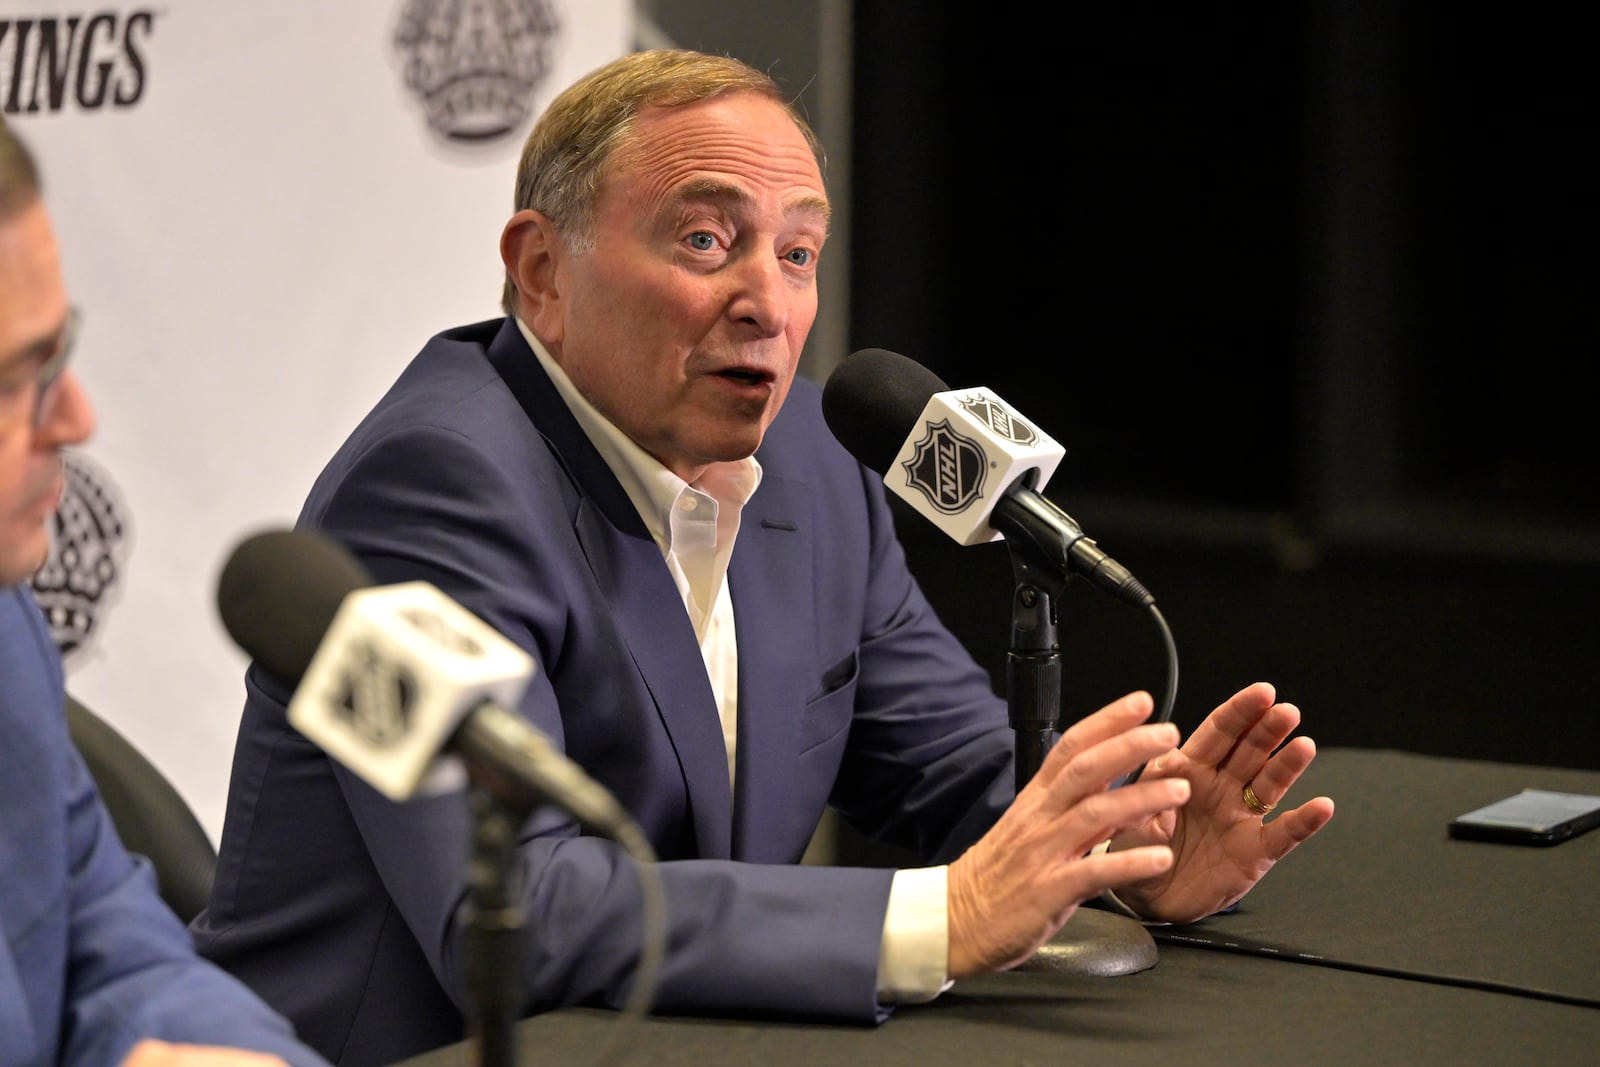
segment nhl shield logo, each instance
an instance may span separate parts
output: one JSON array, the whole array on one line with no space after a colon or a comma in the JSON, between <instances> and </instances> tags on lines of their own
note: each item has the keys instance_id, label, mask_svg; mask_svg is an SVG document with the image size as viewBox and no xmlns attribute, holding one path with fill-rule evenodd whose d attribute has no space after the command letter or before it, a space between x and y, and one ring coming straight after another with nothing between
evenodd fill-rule
<instances>
[{"instance_id":1,"label":"nhl shield logo","mask_svg":"<svg viewBox=\"0 0 1600 1067\"><path fill-rule=\"evenodd\" d=\"M1033 427L995 398L981 395L976 395L960 399L959 403L971 416L987 425L997 434L1021 446L1030 446L1038 440L1038 434Z\"/></svg>"},{"instance_id":2,"label":"nhl shield logo","mask_svg":"<svg viewBox=\"0 0 1600 1067\"><path fill-rule=\"evenodd\" d=\"M907 476L907 484L921 492L935 509L944 514L956 514L965 510L981 497L987 468L986 454L978 443L956 432L947 420L926 424L926 434L916 445L912 457L902 464Z\"/></svg>"},{"instance_id":3,"label":"nhl shield logo","mask_svg":"<svg viewBox=\"0 0 1600 1067\"><path fill-rule=\"evenodd\" d=\"M435 646L452 655L471 658L482 658L486 653L482 645L470 635L451 625L449 621L435 613L414 608L410 608L400 612L400 617L415 630Z\"/></svg>"},{"instance_id":4,"label":"nhl shield logo","mask_svg":"<svg viewBox=\"0 0 1600 1067\"><path fill-rule=\"evenodd\" d=\"M403 664L389 663L375 647L360 643L349 651L345 669L339 679L331 700L335 713L349 730L365 744L374 748L388 748L400 742L410 734L418 683Z\"/></svg>"}]
</instances>

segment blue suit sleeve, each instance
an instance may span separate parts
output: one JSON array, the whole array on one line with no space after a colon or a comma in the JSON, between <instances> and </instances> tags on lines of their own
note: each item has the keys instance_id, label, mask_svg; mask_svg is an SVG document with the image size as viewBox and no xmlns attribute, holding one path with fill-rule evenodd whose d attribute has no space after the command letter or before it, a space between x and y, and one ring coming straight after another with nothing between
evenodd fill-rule
<instances>
[{"instance_id":1,"label":"blue suit sleeve","mask_svg":"<svg viewBox=\"0 0 1600 1067\"><path fill-rule=\"evenodd\" d=\"M118 1064L140 1039L221 1046L275 1053L297 1067L324 1067L325 1061L297 1040L289 1024L240 983L197 955L187 930L161 899L150 863L125 850L88 769L70 738L64 710L64 684L59 656L27 587L0 588L0 869L5 871L0 905L0 1057L5 1063Z\"/></svg>"},{"instance_id":2,"label":"blue suit sleeve","mask_svg":"<svg viewBox=\"0 0 1600 1067\"><path fill-rule=\"evenodd\" d=\"M291 1064L317 1067L326 1061L297 1041L290 1026L238 981L196 955L188 931L161 900L149 862L125 851L80 758L70 751L67 772L68 839L74 872L69 889L70 926L66 997L68 1009L62 1062L85 1065L118 1063L140 1038L232 1047L278 1054Z\"/></svg>"}]
</instances>

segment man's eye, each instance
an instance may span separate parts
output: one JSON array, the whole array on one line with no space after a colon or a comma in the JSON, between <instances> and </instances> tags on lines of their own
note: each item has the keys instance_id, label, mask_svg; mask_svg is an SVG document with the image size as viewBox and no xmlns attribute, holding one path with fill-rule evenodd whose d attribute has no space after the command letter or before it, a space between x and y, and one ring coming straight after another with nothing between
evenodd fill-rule
<instances>
[{"instance_id":1,"label":"man's eye","mask_svg":"<svg viewBox=\"0 0 1600 1067\"><path fill-rule=\"evenodd\" d=\"M688 235L688 243L695 249L699 251L714 251L717 245L716 237L707 231L698 231Z\"/></svg>"},{"instance_id":2,"label":"man's eye","mask_svg":"<svg viewBox=\"0 0 1600 1067\"><path fill-rule=\"evenodd\" d=\"M786 253L786 258L791 262L798 266L806 266L815 258L815 254L810 249L802 248L795 248Z\"/></svg>"}]
</instances>

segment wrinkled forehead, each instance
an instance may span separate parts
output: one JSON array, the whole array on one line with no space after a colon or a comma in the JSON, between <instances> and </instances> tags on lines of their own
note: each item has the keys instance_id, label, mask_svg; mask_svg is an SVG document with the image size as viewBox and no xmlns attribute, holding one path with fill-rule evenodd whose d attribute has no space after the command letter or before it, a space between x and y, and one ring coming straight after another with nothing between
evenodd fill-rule
<instances>
[{"instance_id":1,"label":"wrinkled forehead","mask_svg":"<svg viewBox=\"0 0 1600 1067\"><path fill-rule=\"evenodd\" d=\"M635 117L630 136L615 154L601 187L657 202L708 189L742 190L748 195L775 196L785 204L822 213L825 219L830 211L823 176L811 143L782 103L753 93L736 93L676 106L646 108Z\"/></svg>"}]
</instances>

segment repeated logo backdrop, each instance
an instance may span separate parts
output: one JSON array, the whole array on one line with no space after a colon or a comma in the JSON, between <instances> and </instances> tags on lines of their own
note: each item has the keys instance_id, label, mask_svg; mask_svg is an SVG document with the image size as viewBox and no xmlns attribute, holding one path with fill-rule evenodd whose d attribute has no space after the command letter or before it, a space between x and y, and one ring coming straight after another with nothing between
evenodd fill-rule
<instances>
[{"instance_id":1,"label":"repeated logo backdrop","mask_svg":"<svg viewBox=\"0 0 1600 1067\"><path fill-rule=\"evenodd\" d=\"M100 413L97 437L68 461L68 494L56 522L55 549L34 584L66 660L69 690L115 725L175 781L215 840L219 832L246 665L216 616L215 579L232 548L253 531L290 525L315 474L355 423L431 333L499 314L498 233L510 210L518 151L532 120L559 88L631 46L633 12L630 0L171 0L158 5L0 0L0 109L38 154L72 297L85 315L75 365Z\"/></svg>"}]
</instances>

